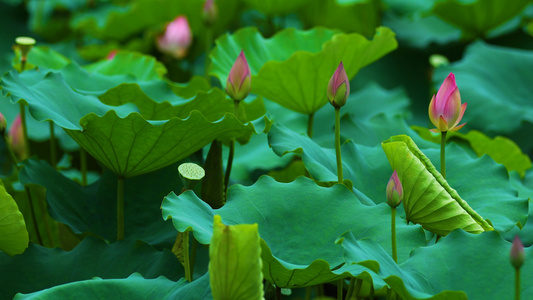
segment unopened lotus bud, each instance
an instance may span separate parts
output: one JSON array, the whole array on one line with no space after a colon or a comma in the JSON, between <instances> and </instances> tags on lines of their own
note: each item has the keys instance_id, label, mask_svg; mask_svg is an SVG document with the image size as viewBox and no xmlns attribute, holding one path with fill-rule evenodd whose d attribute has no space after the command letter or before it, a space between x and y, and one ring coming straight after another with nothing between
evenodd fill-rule
<instances>
[{"instance_id":1,"label":"unopened lotus bud","mask_svg":"<svg viewBox=\"0 0 533 300\"><path fill-rule=\"evenodd\" d=\"M387 204L392 207L395 207L399 206L403 198L403 188L396 171L395 169L393 173L389 180L386 188Z\"/></svg>"},{"instance_id":2,"label":"unopened lotus bud","mask_svg":"<svg viewBox=\"0 0 533 300\"><path fill-rule=\"evenodd\" d=\"M515 269L519 269L523 264L525 260L525 253L523 245L518 235L516 235L513 241L510 252L510 261L513 266Z\"/></svg>"},{"instance_id":3,"label":"unopened lotus bud","mask_svg":"<svg viewBox=\"0 0 533 300\"><path fill-rule=\"evenodd\" d=\"M218 9L214 1L215 0L206 0L203 7L202 14L202 20L205 26L208 27L212 27L216 21L218 17Z\"/></svg>"},{"instance_id":4,"label":"unopened lotus bud","mask_svg":"<svg viewBox=\"0 0 533 300\"><path fill-rule=\"evenodd\" d=\"M339 108L345 105L347 99L350 93L350 84L342 63L341 61L338 67L332 76L328 84L327 92L327 96L329 101L335 108Z\"/></svg>"},{"instance_id":5,"label":"unopened lotus bud","mask_svg":"<svg viewBox=\"0 0 533 300\"><path fill-rule=\"evenodd\" d=\"M17 116L11 125L9 131L8 135L9 135L8 139L10 143L12 149L14 153L18 156L20 160L25 160L28 156L26 142L24 138L23 130L20 115Z\"/></svg>"},{"instance_id":6,"label":"unopened lotus bud","mask_svg":"<svg viewBox=\"0 0 533 300\"><path fill-rule=\"evenodd\" d=\"M244 53L241 49L241 51L230 71L229 75L227 79L225 91L232 99L236 101L240 101L246 98L250 92L251 88L251 72L247 61Z\"/></svg>"},{"instance_id":7,"label":"unopened lotus bud","mask_svg":"<svg viewBox=\"0 0 533 300\"><path fill-rule=\"evenodd\" d=\"M192 33L188 22L186 16L179 16L171 22L167 26L164 34L157 39L157 45L160 51L169 54L175 58L180 59L184 58L187 54L190 46L192 42Z\"/></svg>"},{"instance_id":8,"label":"unopened lotus bud","mask_svg":"<svg viewBox=\"0 0 533 300\"><path fill-rule=\"evenodd\" d=\"M437 132L456 131L463 127L466 123L458 125L462 118L467 107L467 103L461 104L461 99L458 87L457 87L454 74L450 73L440 87L436 95L433 96L429 106L429 116L431 121L437 128L430 131Z\"/></svg>"}]
</instances>

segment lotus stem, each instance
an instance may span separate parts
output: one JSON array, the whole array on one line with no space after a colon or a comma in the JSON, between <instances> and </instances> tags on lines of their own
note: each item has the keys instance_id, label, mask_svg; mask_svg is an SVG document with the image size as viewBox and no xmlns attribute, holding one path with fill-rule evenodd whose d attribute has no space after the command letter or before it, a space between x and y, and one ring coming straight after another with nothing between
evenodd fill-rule
<instances>
[{"instance_id":1,"label":"lotus stem","mask_svg":"<svg viewBox=\"0 0 533 300\"><path fill-rule=\"evenodd\" d=\"M227 189L228 191L230 177L233 161L235 149L235 141L233 138L230 143L229 150L230 150L228 158L224 184L225 186L226 196L227 194ZM240 101L234 100L234 114L237 120L239 120L239 105Z\"/></svg>"},{"instance_id":2,"label":"lotus stem","mask_svg":"<svg viewBox=\"0 0 533 300\"><path fill-rule=\"evenodd\" d=\"M356 279L357 278L353 277L350 280L350 281L346 297L345 296L345 300L348 300L352 298L354 291Z\"/></svg>"},{"instance_id":3,"label":"lotus stem","mask_svg":"<svg viewBox=\"0 0 533 300\"><path fill-rule=\"evenodd\" d=\"M192 282L192 277L190 260L189 249L189 233L187 230L183 235L183 243L182 245L184 258L184 262L185 278L190 282Z\"/></svg>"},{"instance_id":4,"label":"lotus stem","mask_svg":"<svg viewBox=\"0 0 533 300\"><path fill-rule=\"evenodd\" d=\"M28 187L25 186L25 190L27 195L28 201L29 204L32 217L32 220L34 224L34 229L36 234L37 240L40 245L44 246L43 241L38 228L38 224L37 222L35 210L32 199L31 193Z\"/></svg>"},{"instance_id":5,"label":"lotus stem","mask_svg":"<svg viewBox=\"0 0 533 300\"><path fill-rule=\"evenodd\" d=\"M343 179L342 160L341 155L340 134L340 107L336 107L335 110L335 141L336 157L337 165L338 181L339 183L343 183Z\"/></svg>"},{"instance_id":6,"label":"lotus stem","mask_svg":"<svg viewBox=\"0 0 533 300\"><path fill-rule=\"evenodd\" d=\"M117 240L123 240L124 238L124 177L119 176L117 180Z\"/></svg>"},{"instance_id":7,"label":"lotus stem","mask_svg":"<svg viewBox=\"0 0 533 300\"><path fill-rule=\"evenodd\" d=\"M19 103L20 113L21 123L23 134L24 143L26 152L27 153L27 157L31 157L31 153L30 151L28 133L26 121L25 106L22 102Z\"/></svg>"},{"instance_id":8,"label":"lotus stem","mask_svg":"<svg viewBox=\"0 0 533 300\"><path fill-rule=\"evenodd\" d=\"M314 113L312 113L308 115L307 132L307 133L310 139L311 137L312 139L313 131Z\"/></svg>"},{"instance_id":9,"label":"lotus stem","mask_svg":"<svg viewBox=\"0 0 533 300\"><path fill-rule=\"evenodd\" d=\"M343 296L343 283L344 279L340 279L338 282L337 287L337 300L342 300Z\"/></svg>"},{"instance_id":10,"label":"lotus stem","mask_svg":"<svg viewBox=\"0 0 533 300\"><path fill-rule=\"evenodd\" d=\"M86 152L84 148L80 147L80 158L81 178L81 184L82 186L86 186L87 184L87 156Z\"/></svg>"},{"instance_id":11,"label":"lotus stem","mask_svg":"<svg viewBox=\"0 0 533 300\"><path fill-rule=\"evenodd\" d=\"M50 127L50 160L52 167L56 168L57 163L56 156L55 136L54 131L54 124L51 120L49 123Z\"/></svg>"},{"instance_id":12,"label":"lotus stem","mask_svg":"<svg viewBox=\"0 0 533 300\"><path fill-rule=\"evenodd\" d=\"M445 180L446 179L446 175L445 156L445 151L446 137L447 131L445 131L441 132L441 173L441 174Z\"/></svg>"},{"instance_id":13,"label":"lotus stem","mask_svg":"<svg viewBox=\"0 0 533 300\"><path fill-rule=\"evenodd\" d=\"M520 268L515 268L514 275L514 296L515 300L520 300Z\"/></svg>"},{"instance_id":14,"label":"lotus stem","mask_svg":"<svg viewBox=\"0 0 533 300\"><path fill-rule=\"evenodd\" d=\"M193 235L192 241L192 245L190 257L190 266L191 282L193 279L194 272L196 253L197 255L198 242Z\"/></svg>"},{"instance_id":15,"label":"lotus stem","mask_svg":"<svg viewBox=\"0 0 533 300\"><path fill-rule=\"evenodd\" d=\"M392 249L392 253L393 259L396 263L398 262L397 258L397 254L396 235L395 221L396 211L396 207L391 207L391 235Z\"/></svg>"}]
</instances>

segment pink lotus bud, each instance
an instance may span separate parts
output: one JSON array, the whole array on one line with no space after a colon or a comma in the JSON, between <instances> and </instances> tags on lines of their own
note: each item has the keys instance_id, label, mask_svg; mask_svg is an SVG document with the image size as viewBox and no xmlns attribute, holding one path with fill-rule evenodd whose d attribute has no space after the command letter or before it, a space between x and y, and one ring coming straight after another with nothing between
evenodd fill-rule
<instances>
[{"instance_id":1,"label":"pink lotus bud","mask_svg":"<svg viewBox=\"0 0 533 300\"><path fill-rule=\"evenodd\" d=\"M338 67L332 76L328 84L327 92L327 96L329 101L335 108L339 108L345 105L347 99L350 93L350 85L349 80L343 66L341 61Z\"/></svg>"},{"instance_id":2,"label":"pink lotus bud","mask_svg":"<svg viewBox=\"0 0 533 300\"><path fill-rule=\"evenodd\" d=\"M523 264L525 260L525 254L523 245L518 235L516 235L513 241L510 252L510 259L511 263L515 269L519 269Z\"/></svg>"},{"instance_id":3,"label":"pink lotus bud","mask_svg":"<svg viewBox=\"0 0 533 300\"><path fill-rule=\"evenodd\" d=\"M24 138L22 125L20 115L17 116L11 125L8 135L9 135L9 140L12 149L15 154L22 160L28 157L26 143Z\"/></svg>"},{"instance_id":4,"label":"pink lotus bud","mask_svg":"<svg viewBox=\"0 0 533 300\"><path fill-rule=\"evenodd\" d=\"M387 204L392 207L396 207L401 203L403 195L403 188L396 171L395 169L393 173L389 180L386 188Z\"/></svg>"},{"instance_id":5,"label":"pink lotus bud","mask_svg":"<svg viewBox=\"0 0 533 300\"><path fill-rule=\"evenodd\" d=\"M250 92L251 88L251 72L244 53L242 49L231 69L227 80L226 85L225 91L232 99L236 101L240 101L247 97Z\"/></svg>"},{"instance_id":6,"label":"pink lotus bud","mask_svg":"<svg viewBox=\"0 0 533 300\"><path fill-rule=\"evenodd\" d=\"M5 118L3 114L1 112L0 114L0 133L2 136L6 133L5 132L7 126L7 123Z\"/></svg>"},{"instance_id":7,"label":"pink lotus bud","mask_svg":"<svg viewBox=\"0 0 533 300\"><path fill-rule=\"evenodd\" d=\"M459 90L456 84L454 74L450 73L438 90L437 94L433 96L429 106L429 115L431 122L438 128L430 130L434 132L456 131L463 127L466 123L459 125L458 124L461 120L467 107L467 103L461 104L461 100Z\"/></svg>"},{"instance_id":8,"label":"pink lotus bud","mask_svg":"<svg viewBox=\"0 0 533 300\"><path fill-rule=\"evenodd\" d=\"M106 58L107 60L111 60L114 59L114 58L118 52L119 51L115 49L115 50L110 51L107 56Z\"/></svg>"},{"instance_id":9,"label":"pink lotus bud","mask_svg":"<svg viewBox=\"0 0 533 300\"><path fill-rule=\"evenodd\" d=\"M202 14L202 20L205 26L208 27L212 27L216 21L218 16L218 9L216 5L213 0L206 0L203 7Z\"/></svg>"},{"instance_id":10,"label":"pink lotus bud","mask_svg":"<svg viewBox=\"0 0 533 300\"><path fill-rule=\"evenodd\" d=\"M184 16L179 16L168 24L165 31L164 35L160 36L157 40L157 45L160 51L167 53L178 59L184 58L187 54L190 45L192 41L192 35L190 27L186 17Z\"/></svg>"}]
</instances>

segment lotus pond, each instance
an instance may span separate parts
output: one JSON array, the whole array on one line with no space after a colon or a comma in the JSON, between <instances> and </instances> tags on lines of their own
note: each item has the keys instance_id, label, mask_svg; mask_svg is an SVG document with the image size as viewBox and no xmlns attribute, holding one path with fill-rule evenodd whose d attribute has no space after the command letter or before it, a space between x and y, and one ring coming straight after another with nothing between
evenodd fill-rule
<instances>
[{"instance_id":1,"label":"lotus pond","mask_svg":"<svg viewBox=\"0 0 533 300\"><path fill-rule=\"evenodd\" d=\"M0 135L0 299L533 299L533 209L529 204L533 191L533 2L529 0L291 0L0 0Z\"/></svg>"}]
</instances>

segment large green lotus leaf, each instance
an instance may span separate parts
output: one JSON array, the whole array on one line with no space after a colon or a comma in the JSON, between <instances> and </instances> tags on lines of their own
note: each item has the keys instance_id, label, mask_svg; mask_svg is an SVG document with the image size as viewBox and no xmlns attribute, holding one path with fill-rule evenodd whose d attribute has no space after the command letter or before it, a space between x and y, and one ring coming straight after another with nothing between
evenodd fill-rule
<instances>
[{"instance_id":1,"label":"large green lotus leaf","mask_svg":"<svg viewBox=\"0 0 533 300\"><path fill-rule=\"evenodd\" d=\"M210 70L210 74L215 76L219 79L223 86L225 86L228 75L233 65L241 50L245 52L250 69L252 75L256 75L265 63L272 61L282 61L286 60L297 51L306 51L315 53L321 51L322 45L333 37L335 31L330 30L320 27L305 31L288 28L281 31L269 39L265 39L261 34L256 27L248 27L239 30L232 34L227 34L222 36L216 40L216 46L211 52L209 56L212 62Z\"/></svg>"},{"instance_id":2,"label":"large green lotus leaf","mask_svg":"<svg viewBox=\"0 0 533 300\"><path fill-rule=\"evenodd\" d=\"M70 63L70 59L66 57L58 52L51 49L47 46L36 46L31 49L28 55L27 62L30 65L40 68L56 69L60 69L64 67Z\"/></svg>"},{"instance_id":3,"label":"large green lotus leaf","mask_svg":"<svg viewBox=\"0 0 533 300\"><path fill-rule=\"evenodd\" d=\"M451 72L455 74L457 82L463 101L468 103L468 107L463 119L469 128L491 133L509 134L524 126L523 122L533 123L533 106L530 100L532 90L528 77L523 75L528 73L533 67L533 55L530 51L494 46L479 41L470 45L467 49L463 59L453 64L436 69L433 78L434 85L441 84L443 79Z\"/></svg>"},{"instance_id":4,"label":"large green lotus leaf","mask_svg":"<svg viewBox=\"0 0 533 300\"><path fill-rule=\"evenodd\" d=\"M322 26L339 29L345 32L355 32L360 33L368 37L372 36L376 27L380 26L381 2L373 0L334 0L330 1L314 0L309 0L303 8L298 11L305 27Z\"/></svg>"},{"instance_id":5,"label":"large green lotus leaf","mask_svg":"<svg viewBox=\"0 0 533 300\"><path fill-rule=\"evenodd\" d=\"M177 299L204 300L213 299L209 287L209 275L207 274L191 283L189 283L183 278L176 282L163 276L152 279L144 278L140 273L135 273L128 277L123 279L104 279L96 277L90 280L80 281L62 285L30 294L25 295L19 294L13 299L70 299L74 300L83 299L94 299L95 297L101 299L160 299L167 300Z\"/></svg>"},{"instance_id":6,"label":"large green lotus leaf","mask_svg":"<svg viewBox=\"0 0 533 300\"><path fill-rule=\"evenodd\" d=\"M242 144L247 142L253 133L258 133L252 123L243 124L231 114L226 114L224 118L214 122L209 122L199 111L192 111L187 119L173 118L166 121L147 121L139 113L133 113L124 118L119 117L113 109L101 117L91 113L80 120L82 129L75 130L65 129L69 135L93 156L116 174L125 177L132 177L153 171L176 162L187 157L216 139L223 141L235 139ZM268 131L268 119L263 125Z\"/></svg>"},{"instance_id":7,"label":"large green lotus leaf","mask_svg":"<svg viewBox=\"0 0 533 300\"><path fill-rule=\"evenodd\" d=\"M228 192L228 200L222 208L214 210L193 193L188 191L178 196L172 193L164 199L162 206L164 219L172 218L173 225L181 232L192 230L196 239L203 244L209 244L213 233L213 216L218 213L228 225L258 223L260 236L264 241L262 249L263 273L266 279L281 287L301 287L330 281L338 277L328 271L342 264L342 249L333 243L337 237L349 229L358 233L358 238L370 237L378 237L379 242L386 249L391 249L390 232L390 208L385 204L374 206L366 206L360 203L357 197L343 185L336 185L330 188L320 187L308 178L300 177L291 183L280 183L267 176L261 176L255 184L249 187L238 185L231 186ZM416 247L425 245L425 236L420 226L408 225L397 216L397 233L402 243L398 244L399 261L407 259L410 251ZM331 216L335 216L335 222L331 223Z\"/></svg>"},{"instance_id":8,"label":"large green lotus leaf","mask_svg":"<svg viewBox=\"0 0 533 300\"><path fill-rule=\"evenodd\" d=\"M488 156L477 158L468 154L468 152L456 145L452 144L447 147L447 180L450 186L456 189L459 195L468 202L471 207L485 218L489 220L496 230L506 232L518 224L524 225L527 215L527 199L517 195L517 191L510 183L508 174L504 167L496 163ZM392 171L385 154L379 146L367 147L350 142L345 143L342 147L342 153L344 178L352 181L355 193L365 204L380 203L386 200L384 192ZM269 140L275 152L279 155L293 152L301 154L305 166L313 178L319 181L330 182L337 181L335 149L321 147L307 137L297 134L286 128L274 124L269 133ZM436 168L440 167L440 152L438 148L433 147L424 150L425 155L433 162ZM396 158L403 162L403 157Z\"/></svg>"},{"instance_id":9,"label":"large green lotus leaf","mask_svg":"<svg viewBox=\"0 0 533 300\"><path fill-rule=\"evenodd\" d=\"M134 52L122 51L118 51L113 59L108 59L85 66L86 69L92 72L100 73L106 75L126 75L126 74L135 76L139 81L146 81L160 79L165 75L167 71L164 65L153 57Z\"/></svg>"},{"instance_id":10,"label":"large green lotus leaf","mask_svg":"<svg viewBox=\"0 0 533 300\"><path fill-rule=\"evenodd\" d=\"M400 266L403 270L410 273L427 282L431 291L450 290L463 291L471 299L509 299L514 293L514 270L509 261L509 255L511 243L506 241L496 232L486 232L477 235L469 234L460 230L456 230L432 246L415 249L409 259ZM525 249L526 260L521 269L521 278L522 284L521 299L529 299L533 297L533 291L526 283L533 281L533 260L529 259L533 254L533 246ZM457 274L461 274L462 281L458 278ZM435 269L440 270L435 273Z\"/></svg>"},{"instance_id":11,"label":"large green lotus leaf","mask_svg":"<svg viewBox=\"0 0 533 300\"><path fill-rule=\"evenodd\" d=\"M83 299L94 299L95 297L101 299L157 299L170 300L175 299L206 300L213 299L209 285L209 274L206 274L200 278L189 283L183 278L176 282L163 276L153 279L149 279L138 273L135 273L124 279L104 279L97 277L90 280L80 281L66 284L26 295L18 294L14 299L70 299L74 300Z\"/></svg>"},{"instance_id":12,"label":"large green lotus leaf","mask_svg":"<svg viewBox=\"0 0 533 300\"><path fill-rule=\"evenodd\" d=\"M244 0L243 2L250 8L255 9L268 16L282 15L292 13L296 11L306 4L307 0L293 0L289 1L279 0L266 1L258 0Z\"/></svg>"},{"instance_id":13,"label":"large green lotus leaf","mask_svg":"<svg viewBox=\"0 0 533 300\"><path fill-rule=\"evenodd\" d=\"M109 90L98 98L105 104L116 106L120 106L127 103L134 103L138 108L141 115L148 120L165 120L174 117L178 117L183 119L188 117L191 111L195 110L201 112L206 119L212 121L216 121L224 117L225 113L234 113L234 101L228 98L224 92L217 88L215 88L208 92L198 91L193 99L186 99L171 102L167 101L160 102L147 96L139 85L134 83L131 84L125 83ZM241 114L249 120L253 120L262 117L266 112L263 102L261 98L257 98L252 103L242 102L239 106ZM173 99L178 100L178 96Z\"/></svg>"},{"instance_id":14,"label":"large green lotus leaf","mask_svg":"<svg viewBox=\"0 0 533 300\"><path fill-rule=\"evenodd\" d=\"M431 283L417 273L404 270L402 266L408 262L397 264L384 249L371 238L365 239L357 239L352 232L347 232L336 241L343 246L346 265L339 269L338 272L346 270L354 276L372 284L376 290L388 285L401 299L467 299L466 295L461 291L450 291L445 288L437 289L432 287ZM361 267L366 265L366 276L362 276L351 270L357 266Z\"/></svg>"},{"instance_id":15,"label":"large green lotus leaf","mask_svg":"<svg viewBox=\"0 0 533 300\"><path fill-rule=\"evenodd\" d=\"M23 254L12 257L0 253L0 265L2 269L0 285L4 299L11 299L17 293L29 293L71 282L90 279L96 276L107 279L114 278L125 278L137 271L147 278L156 278L160 276L165 276L173 280L177 280L183 276L183 268L173 253L167 249L159 252L151 246L139 241L122 241L110 244L100 239L92 237L87 237L72 250L68 252L58 248L50 249L32 244ZM47 276L42 276L45 271Z\"/></svg>"},{"instance_id":16,"label":"large green lotus leaf","mask_svg":"<svg viewBox=\"0 0 533 300\"><path fill-rule=\"evenodd\" d=\"M328 83L338 64L342 61L349 79L353 78L361 68L377 60L397 47L394 33L389 28L379 27L371 41L359 34L337 34L329 41L325 43L319 53L297 52L285 61L271 61L264 64L257 75L252 78L252 92L256 93L278 103L287 108L307 115L314 113L328 102L326 95ZM309 86L315 86L310 90Z\"/></svg>"},{"instance_id":17,"label":"large green lotus leaf","mask_svg":"<svg viewBox=\"0 0 533 300\"><path fill-rule=\"evenodd\" d=\"M449 132L446 137L446 141L463 141L467 142L477 155L481 156L485 154L489 155L493 160L505 166L508 171L517 171L522 177L525 176L525 172L533 166L529 157L523 153L519 146L510 139L501 136L497 136L492 139L481 132L476 130L472 130L465 134L458 132ZM413 126L413 129L422 137L435 143L440 144L441 140L440 134L433 133L423 127Z\"/></svg>"},{"instance_id":18,"label":"large green lotus leaf","mask_svg":"<svg viewBox=\"0 0 533 300\"><path fill-rule=\"evenodd\" d=\"M493 229L493 227L471 208L447 182L436 169L431 162L418 148L410 137L403 135L393 137L381 143L393 170L397 171L404 190L403 205L407 220L421 225L426 229L439 235L444 236L456 228L460 228L470 232L477 233Z\"/></svg>"},{"instance_id":19,"label":"large green lotus leaf","mask_svg":"<svg viewBox=\"0 0 533 300\"><path fill-rule=\"evenodd\" d=\"M107 240L116 240L116 201L117 177L107 170L94 184L84 187L64 176L44 161L30 159L23 162L24 167L19 174L22 184L36 184L46 188L46 198L50 215L59 222L69 225L73 232L79 234L88 233L99 236ZM171 191L178 191L182 188L177 169L178 165L174 164L158 171L132 178L125 179L125 239L132 240L141 240L153 245L171 247L176 235L175 229L170 225L162 221L160 207L161 199Z\"/></svg>"},{"instance_id":20,"label":"large green lotus leaf","mask_svg":"<svg viewBox=\"0 0 533 300\"><path fill-rule=\"evenodd\" d=\"M511 241L514 239L515 235L519 235L522 241L525 246L529 246L533 245L533 204L531 204L531 200L533 197L533 170L531 169L526 172L525 178L521 178L517 172L510 172L510 176L511 182L515 188L519 191L519 197L529 198L529 210L527 222L521 227L517 226L510 231L505 234L504 236L507 240Z\"/></svg>"},{"instance_id":21,"label":"large green lotus leaf","mask_svg":"<svg viewBox=\"0 0 533 300\"><path fill-rule=\"evenodd\" d=\"M214 299L233 299L237 300L258 299L262 299L264 293L260 241L257 224L224 225L219 215L214 216L213 235L209 249L210 254L209 271L211 288Z\"/></svg>"},{"instance_id":22,"label":"large green lotus leaf","mask_svg":"<svg viewBox=\"0 0 533 300\"><path fill-rule=\"evenodd\" d=\"M28 233L24 219L24 218L15 201L6 191L2 181L0 181L0 251L1 251L11 256L22 253L28 247L29 239Z\"/></svg>"},{"instance_id":23,"label":"large green lotus leaf","mask_svg":"<svg viewBox=\"0 0 533 300\"><path fill-rule=\"evenodd\" d=\"M433 8L432 13L444 20L462 29L465 36L469 38L483 37L490 31L510 20L521 12L527 6L531 3L529 0L518 0L510 2L498 0L446 0L436 2Z\"/></svg>"}]
</instances>

